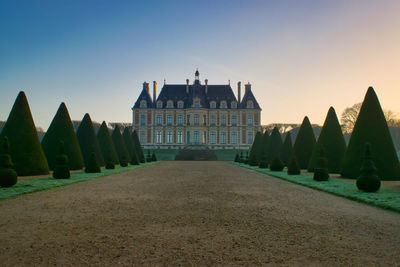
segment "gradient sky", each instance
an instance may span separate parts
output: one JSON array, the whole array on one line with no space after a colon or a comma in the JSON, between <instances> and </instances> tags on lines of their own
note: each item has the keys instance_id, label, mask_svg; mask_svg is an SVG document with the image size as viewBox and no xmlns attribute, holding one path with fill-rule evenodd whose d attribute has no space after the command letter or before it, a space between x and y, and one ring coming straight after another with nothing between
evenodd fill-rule
<instances>
[{"instance_id":1,"label":"gradient sky","mask_svg":"<svg viewBox=\"0 0 400 267\"><path fill-rule=\"evenodd\" d=\"M167 83L185 83L186 77L192 81L197 66L202 80L208 78L210 84L226 84L230 80L235 93L237 81L251 82L253 91L262 108L262 124L277 122L300 123L306 114L313 123L322 124L330 106L334 106L339 116L344 109L362 100L369 85L374 86L383 107L400 113L400 1L370 0L316 1L287 0L266 1L197 1L83 1L61 1L1 0L0 8L0 120L6 120L16 96L21 89L26 92L36 125L47 129L60 103L64 100L73 120L80 120L87 111L95 121L131 122L131 108L142 88L143 81L157 81L160 90L165 77Z\"/></svg>"}]
</instances>

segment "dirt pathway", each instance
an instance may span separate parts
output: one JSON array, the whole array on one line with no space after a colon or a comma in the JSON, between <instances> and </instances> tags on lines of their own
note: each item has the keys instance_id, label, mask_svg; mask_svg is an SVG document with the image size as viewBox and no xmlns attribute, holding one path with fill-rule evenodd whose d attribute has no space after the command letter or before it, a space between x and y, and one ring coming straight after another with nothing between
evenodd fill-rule
<instances>
[{"instance_id":1,"label":"dirt pathway","mask_svg":"<svg viewBox=\"0 0 400 267\"><path fill-rule=\"evenodd\" d=\"M113 266L118 264L127 265L267 265L356 265L360 266L395 265L400 263L400 216L396 214L286 182L221 162L163 162L157 165L52 190L40 192L0 202L0 265L18 266L25 265L48 265L79 266L92 265Z\"/></svg>"}]
</instances>

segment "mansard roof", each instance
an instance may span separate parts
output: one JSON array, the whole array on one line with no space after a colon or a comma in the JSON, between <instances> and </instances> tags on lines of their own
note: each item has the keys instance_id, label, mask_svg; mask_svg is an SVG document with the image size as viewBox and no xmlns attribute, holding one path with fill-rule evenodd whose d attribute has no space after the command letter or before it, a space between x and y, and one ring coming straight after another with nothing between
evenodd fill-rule
<instances>
[{"instance_id":1,"label":"mansard roof","mask_svg":"<svg viewBox=\"0 0 400 267\"><path fill-rule=\"evenodd\" d=\"M251 100L252 101L254 105L254 109L261 109L258 103L251 90L251 88L249 88L245 90L245 93L241 102L240 103L239 108L245 109L247 104L247 101Z\"/></svg>"},{"instance_id":2,"label":"mansard roof","mask_svg":"<svg viewBox=\"0 0 400 267\"><path fill-rule=\"evenodd\" d=\"M153 102L148 90L149 90L148 83L145 83L144 82L142 91L137 100L135 103L133 108L140 108L140 102L143 100L145 100L147 104L147 108L153 108L154 106Z\"/></svg>"}]
</instances>

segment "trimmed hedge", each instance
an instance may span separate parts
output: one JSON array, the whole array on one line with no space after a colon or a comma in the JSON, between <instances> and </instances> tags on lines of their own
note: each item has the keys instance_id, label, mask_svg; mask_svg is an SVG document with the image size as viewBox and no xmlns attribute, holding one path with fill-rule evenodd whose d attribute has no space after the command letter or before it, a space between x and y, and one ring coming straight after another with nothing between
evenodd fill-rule
<instances>
[{"instance_id":1,"label":"trimmed hedge","mask_svg":"<svg viewBox=\"0 0 400 267\"><path fill-rule=\"evenodd\" d=\"M0 153L0 187L10 187L16 184L17 182L17 174L12 167L13 167L12 161L10 156L8 152L9 147L8 138L4 136L2 145L3 151L1 155Z\"/></svg>"},{"instance_id":2,"label":"trimmed hedge","mask_svg":"<svg viewBox=\"0 0 400 267\"><path fill-rule=\"evenodd\" d=\"M80 146L67 108L64 102L60 104L60 105L49 127L42 140L41 145L46 156L49 166L50 170L54 170L54 169L57 164L56 159L59 152L57 148L62 140L65 146L65 154L68 158L68 165L70 170L75 170L82 169L84 165L84 162Z\"/></svg>"},{"instance_id":3,"label":"trimmed hedge","mask_svg":"<svg viewBox=\"0 0 400 267\"><path fill-rule=\"evenodd\" d=\"M132 138L135 146L136 152L137 156L138 155L140 162L141 163L146 163L144 153L139 139L137 133L135 129L132 134Z\"/></svg>"},{"instance_id":4,"label":"trimmed hedge","mask_svg":"<svg viewBox=\"0 0 400 267\"><path fill-rule=\"evenodd\" d=\"M97 173L101 172L101 169L99 164L98 163L96 154L93 152L92 151L89 162L85 169L85 172L88 173Z\"/></svg>"},{"instance_id":5,"label":"trimmed hedge","mask_svg":"<svg viewBox=\"0 0 400 267\"><path fill-rule=\"evenodd\" d=\"M327 166L328 163L326 158L325 155L324 149L322 145L321 144L318 148L319 150L317 163L315 167L315 171L314 174L313 179L317 181L326 181L330 178L329 177Z\"/></svg>"},{"instance_id":6,"label":"trimmed hedge","mask_svg":"<svg viewBox=\"0 0 400 267\"><path fill-rule=\"evenodd\" d=\"M351 178L357 178L360 174L360 169L362 164L365 144L370 143L372 156L374 154L374 161L378 171L377 175L383 180L400 180L400 165L388 127L386 120L377 96L373 88L369 87L364 100L346 151L343 162L343 167L341 173L343 176Z\"/></svg>"},{"instance_id":7,"label":"trimmed hedge","mask_svg":"<svg viewBox=\"0 0 400 267\"><path fill-rule=\"evenodd\" d=\"M307 169L310 158L314 148L315 144L316 143L315 138L311 124L307 116L303 119L303 120L295 141L293 148L297 158L299 165L300 169Z\"/></svg>"},{"instance_id":8,"label":"trimmed hedge","mask_svg":"<svg viewBox=\"0 0 400 267\"><path fill-rule=\"evenodd\" d=\"M108 164L108 169L112 168L111 165L114 166L115 164L119 164L119 161L117 152L112 139L108 128L105 122L106 121L103 121L99 129L97 134L97 138L103 157L106 163L106 167Z\"/></svg>"},{"instance_id":9,"label":"trimmed hedge","mask_svg":"<svg viewBox=\"0 0 400 267\"><path fill-rule=\"evenodd\" d=\"M64 143L63 141L60 141L59 146L59 153L56 158L56 164L54 168L53 175L54 178L59 179L66 179L70 178L70 170L68 164L68 156L65 154Z\"/></svg>"},{"instance_id":10,"label":"trimmed hedge","mask_svg":"<svg viewBox=\"0 0 400 267\"><path fill-rule=\"evenodd\" d=\"M88 167L90 163L93 152L99 165L100 166L104 166L104 160L100 148L91 119L88 113L86 113L83 118L77 130L77 136L80 146L86 167Z\"/></svg>"},{"instance_id":11,"label":"trimmed hedge","mask_svg":"<svg viewBox=\"0 0 400 267\"><path fill-rule=\"evenodd\" d=\"M297 175L301 173L301 172L296 155L293 153L289 161L288 165L288 169L287 171L288 175Z\"/></svg>"},{"instance_id":12,"label":"trimmed hedge","mask_svg":"<svg viewBox=\"0 0 400 267\"><path fill-rule=\"evenodd\" d=\"M130 161L129 153L126 147L126 145L123 139L118 125L116 125L113 132L111 136L114 143L119 160L121 166L125 167Z\"/></svg>"},{"instance_id":13,"label":"trimmed hedge","mask_svg":"<svg viewBox=\"0 0 400 267\"><path fill-rule=\"evenodd\" d=\"M265 160L268 166L267 158L266 157L268 149L270 136L268 130L265 130L264 134L262 135L262 139L261 146L262 146L261 150L262 150L260 155L262 155L263 152L265 156Z\"/></svg>"},{"instance_id":14,"label":"trimmed hedge","mask_svg":"<svg viewBox=\"0 0 400 267\"><path fill-rule=\"evenodd\" d=\"M270 165L270 170L273 171L282 171L284 167L284 166L280 158L278 157L280 156L275 156L272 161Z\"/></svg>"},{"instance_id":15,"label":"trimmed hedge","mask_svg":"<svg viewBox=\"0 0 400 267\"><path fill-rule=\"evenodd\" d=\"M282 140L281 135L278 128L276 126L271 133L268 143L268 147L266 151L266 159L268 164L271 164L275 159L275 158L280 156L280 154L282 147L283 143Z\"/></svg>"},{"instance_id":16,"label":"trimmed hedge","mask_svg":"<svg viewBox=\"0 0 400 267\"><path fill-rule=\"evenodd\" d=\"M7 120L0 135L0 140L7 136L8 138L10 146L8 152L12 159L14 166L14 168L19 176L25 176L47 174L49 173L49 169L47 160L41 146L36 129L25 93L22 90L17 97ZM0 147L0 153L4 153L3 147Z\"/></svg>"},{"instance_id":17,"label":"trimmed hedge","mask_svg":"<svg viewBox=\"0 0 400 267\"><path fill-rule=\"evenodd\" d=\"M261 154L262 148L262 134L261 132L257 132L255 137L250 151L249 160L249 164L252 166L257 166L259 162Z\"/></svg>"},{"instance_id":18,"label":"trimmed hedge","mask_svg":"<svg viewBox=\"0 0 400 267\"><path fill-rule=\"evenodd\" d=\"M280 154L280 157L284 165L287 166L289 162L291 156L293 152L293 149L291 137L291 133L287 131L285 139L282 146Z\"/></svg>"},{"instance_id":19,"label":"trimmed hedge","mask_svg":"<svg viewBox=\"0 0 400 267\"><path fill-rule=\"evenodd\" d=\"M381 185L381 182L379 178L376 174L377 173L377 169L373 161L370 148L370 144L368 142L365 146L365 151L363 163L360 171L361 173L359 177L357 179L356 184L358 189L367 192L374 192L378 191Z\"/></svg>"},{"instance_id":20,"label":"trimmed hedge","mask_svg":"<svg viewBox=\"0 0 400 267\"><path fill-rule=\"evenodd\" d=\"M127 149L129 154L130 160L130 164L132 165L136 165L140 164L140 161L138 156L136 153L136 149L132 138L131 133L128 127L126 127L123 132L122 137L123 138Z\"/></svg>"},{"instance_id":21,"label":"trimmed hedge","mask_svg":"<svg viewBox=\"0 0 400 267\"><path fill-rule=\"evenodd\" d=\"M317 142L310 159L308 167L308 172L313 172L318 160L319 146L322 146L327 160L327 168L329 172L334 173L340 173L343 159L346 149L346 145L342 130L340 125L334 108L330 107L320 134Z\"/></svg>"}]
</instances>

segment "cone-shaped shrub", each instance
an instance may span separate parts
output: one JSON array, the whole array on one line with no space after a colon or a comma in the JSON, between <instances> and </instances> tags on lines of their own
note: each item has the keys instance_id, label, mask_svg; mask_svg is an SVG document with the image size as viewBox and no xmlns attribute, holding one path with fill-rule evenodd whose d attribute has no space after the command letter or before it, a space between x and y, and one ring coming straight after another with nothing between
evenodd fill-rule
<instances>
[{"instance_id":1,"label":"cone-shaped shrub","mask_svg":"<svg viewBox=\"0 0 400 267\"><path fill-rule=\"evenodd\" d=\"M17 182L17 174L13 168L12 169L13 166L11 158L9 154L8 153L9 147L8 138L4 136L2 146L2 152L0 155L0 186L3 187L10 187L16 184Z\"/></svg>"},{"instance_id":2,"label":"cone-shaped shrub","mask_svg":"<svg viewBox=\"0 0 400 267\"><path fill-rule=\"evenodd\" d=\"M281 150L282 146L282 140L281 136L277 127L275 127L272 132L269 138L267 151L266 152L267 163L271 164L275 157L279 157L280 155Z\"/></svg>"},{"instance_id":3,"label":"cone-shaped shrub","mask_svg":"<svg viewBox=\"0 0 400 267\"><path fill-rule=\"evenodd\" d=\"M145 157L142 149L141 144L138 137L136 130L134 130L132 134L132 136L136 151L137 156L138 155L140 162L141 163L145 163Z\"/></svg>"},{"instance_id":4,"label":"cone-shaped shrub","mask_svg":"<svg viewBox=\"0 0 400 267\"><path fill-rule=\"evenodd\" d=\"M259 162L261 154L262 148L262 134L261 132L257 132L255 137L250 151L249 160L249 165L253 166L257 166Z\"/></svg>"},{"instance_id":5,"label":"cone-shaped shrub","mask_svg":"<svg viewBox=\"0 0 400 267\"><path fill-rule=\"evenodd\" d=\"M156 155L154 151L153 150L152 156L152 160L153 162L157 161Z\"/></svg>"},{"instance_id":6,"label":"cone-shaped shrub","mask_svg":"<svg viewBox=\"0 0 400 267\"><path fill-rule=\"evenodd\" d=\"M70 171L68 163L69 160L67 155L65 154L64 143L63 141L60 141L59 146L59 152L56 158L56 165L54 166L53 177L57 179L66 179L70 178Z\"/></svg>"},{"instance_id":7,"label":"cone-shaped shrub","mask_svg":"<svg viewBox=\"0 0 400 267\"><path fill-rule=\"evenodd\" d=\"M14 166L14 168L19 176L37 175L50 173L46 157L42 149L31 113L27 99L23 91L21 91L18 95L7 120L0 135L0 139L2 139L6 136L8 137L10 145L8 152L12 159ZM3 152L0 146L0 153Z\"/></svg>"},{"instance_id":8,"label":"cone-shaped shrub","mask_svg":"<svg viewBox=\"0 0 400 267\"><path fill-rule=\"evenodd\" d=\"M266 156L268 152L268 150L269 140L270 136L268 131L266 129L262 137L262 150L265 154Z\"/></svg>"},{"instance_id":9,"label":"cone-shaped shrub","mask_svg":"<svg viewBox=\"0 0 400 267\"><path fill-rule=\"evenodd\" d=\"M380 178L376 175L377 171L377 169L373 161L370 148L370 144L368 142L365 147L365 152L363 161L362 166L360 170L361 174L360 175L357 179L356 186L357 184L358 189L367 192L374 192L378 191L381 185Z\"/></svg>"},{"instance_id":10,"label":"cone-shaped shrub","mask_svg":"<svg viewBox=\"0 0 400 267\"><path fill-rule=\"evenodd\" d=\"M291 155L292 155L292 150L293 150L291 137L291 133L289 132L287 132L286 136L281 149L280 156L281 159L284 165L287 166Z\"/></svg>"},{"instance_id":11,"label":"cone-shaped shrub","mask_svg":"<svg viewBox=\"0 0 400 267\"><path fill-rule=\"evenodd\" d=\"M287 173L290 175L299 175L300 173L300 168L298 163L297 158L295 153L294 152L291 156L291 157L288 164L288 169Z\"/></svg>"},{"instance_id":12,"label":"cone-shaped shrub","mask_svg":"<svg viewBox=\"0 0 400 267\"><path fill-rule=\"evenodd\" d=\"M58 148L61 140L64 142L65 154L68 158L68 165L70 170L75 170L82 169L84 165L84 161L78 140L67 108L65 103L61 103L49 127L42 140L41 144L49 165L50 170L54 170L56 163L57 156L59 153Z\"/></svg>"},{"instance_id":13,"label":"cone-shaped shrub","mask_svg":"<svg viewBox=\"0 0 400 267\"><path fill-rule=\"evenodd\" d=\"M147 153L146 161L149 162L153 161L152 160L152 157L150 153L150 150L148 150Z\"/></svg>"},{"instance_id":14,"label":"cone-shaped shrub","mask_svg":"<svg viewBox=\"0 0 400 267\"><path fill-rule=\"evenodd\" d=\"M361 108L343 160L342 170L341 174L346 177L354 178L359 177L365 143L370 143L371 152L374 156L374 162L378 171L377 175L383 180L400 180L399 162L387 124L385 117L376 94L373 88L369 87Z\"/></svg>"},{"instance_id":15,"label":"cone-shaped shrub","mask_svg":"<svg viewBox=\"0 0 400 267\"><path fill-rule=\"evenodd\" d=\"M241 150L239 159L240 161L238 162L243 163L244 163L243 153Z\"/></svg>"},{"instance_id":16,"label":"cone-shaped shrub","mask_svg":"<svg viewBox=\"0 0 400 267\"><path fill-rule=\"evenodd\" d=\"M85 172L88 173L100 173L101 171L100 167L98 163L96 153L94 152L92 152L89 160L88 165L86 165Z\"/></svg>"},{"instance_id":17,"label":"cone-shaped shrub","mask_svg":"<svg viewBox=\"0 0 400 267\"><path fill-rule=\"evenodd\" d=\"M84 160L85 166L88 167L90 161L93 153L95 154L99 166L104 166L104 160L100 148L91 119L88 113L86 113L77 130L77 135L80 146Z\"/></svg>"},{"instance_id":18,"label":"cone-shaped shrub","mask_svg":"<svg viewBox=\"0 0 400 267\"><path fill-rule=\"evenodd\" d=\"M264 148L261 152L261 156L259 166L259 168L267 168L268 166L266 155L265 150L264 152Z\"/></svg>"},{"instance_id":19,"label":"cone-shaped shrub","mask_svg":"<svg viewBox=\"0 0 400 267\"><path fill-rule=\"evenodd\" d=\"M246 155L244 163L247 164L249 164L249 153L250 152L246 151Z\"/></svg>"},{"instance_id":20,"label":"cone-shaped shrub","mask_svg":"<svg viewBox=\"0 0 400 267\"><path fill-rule=\"evenodd\" d=\"M107 160L106 158L106 163L105 168L108 169L115 169L115 165L113 160L112 160L110 156Z\"/></svg>"},{"instance_id":21,"label":"cone-shaped shrub","mask_svg":"<svg viewBox=\"0 0 400 267\"><path fill-rule=\"evenodd\" d=\"M237 152L235 156L234 162L239 162L240 160L239 154Z\"/></svg>"},{"instance_id":22,"label":"cone-shaped shrub","mask_svg":"<svg viewBox=\"0 0 400 267\"><path fill-rule=\"evenodd\" d=\"M324 149L322 145L319 145L318 148L319 148L318 159L316 165L314 174L313 179L317 181L327 181L329 178L328 170L327 168L328 162L325 156L325 154Z\"/></svg>"},{"instance_id":23,"label":"cone-shaped shrub","mask_svg":"<svg viewBox=\"0 0 400 267\"><path fill-rule=\"evenodd\" d=\"M280 156L275 156L270 164L270 170L273 171L282 171L284 167L283 163L279 157Z\"/></svg>"},{"instance_id":24,"label":"cone-shaped shrub","mask_svg":"<svg viewBox=\"0 0 400 267\"><path fill-rule=\"evenodd\" d=\"M140 161L137 154L136 153L136 149L132 138L131 133L128 127L126 127L123 132L122 136L123 138L129 154L130 160L130 164L133 165L139 165L140 163Z\"/></svg>"},{"instance_id":25,"label":"cone-shaped shrub","mask_svg":"<svg viewBox=\"0 0 400 267\"><path fill-rule=\"evenodd\" d=\"M312 172L316 166L318 158L319 151L319 147L322 146L327 160L327 168L329 172L338 173L341 171L341 167L343 159L346 149L346 145L344 137L335 111L333 107L330 107L328 113L317 142L316 146L314 148L308 167L308 171Z\"/></svg>"},{"instance_id":26,"label":"cone-shaped shrub","mask_svg":"<svg viewBox=\"0 0 400 267\"><path fill-rule=\"evenodd\" d=\"M109 132L109 130L105 122L106 121L103 121L97 133L97 139L104 159L106 163L106 165L110 163L114 163L111 165L119 164L119 161L117 153L115 148L114 143Z\"/></svg>"},{"instance_id":27,"label":"cone-shaped shrub","mask_svg":"<svg viewBox=\"0 0 400 267\"><path fill-rule=\"evenodd\" d=\"M299 165L300 169L307 169L310 158L316 142L312 127L310 122L307 116L306 116L303 121L301 125L294 144L293 148L295 152Z\"/></svg>"},{"instance_id":28,"label":"cone-shaped shrub","mask_svg":"<svg viewBox=\"0 0 400 267\"><path fill-rule=\"evenodd\" d=\"M128 149L127 151L126 145L123 139L118 125L117 124L111 136L115 146L118 156L120 164L123 167L127 166L128 162L130 161L129 154Z\"/></svg>"}]
</instances>

